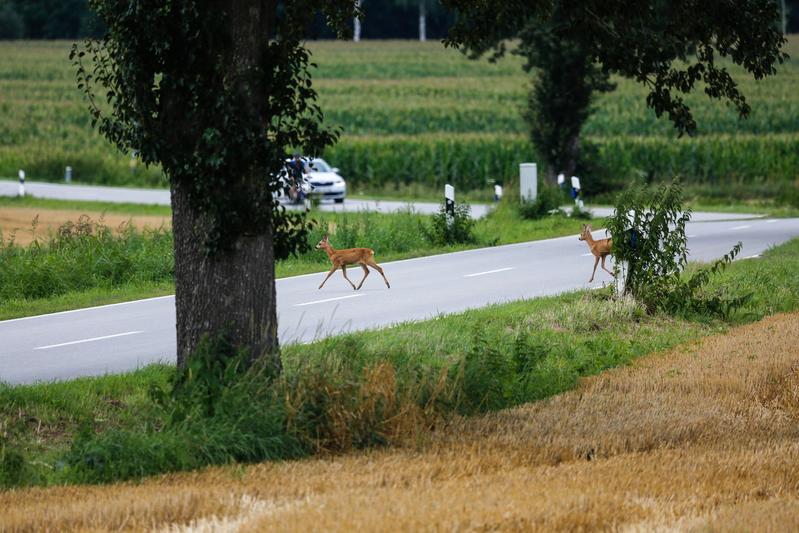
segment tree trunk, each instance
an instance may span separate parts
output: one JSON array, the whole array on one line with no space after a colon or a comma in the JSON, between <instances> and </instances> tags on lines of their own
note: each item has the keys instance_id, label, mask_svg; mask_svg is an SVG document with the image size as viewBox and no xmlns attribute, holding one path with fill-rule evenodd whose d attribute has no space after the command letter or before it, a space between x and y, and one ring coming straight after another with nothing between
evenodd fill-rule
<instances>
[{"instance_id":1,"label":"tree trunk","mask_svg":"<svg viewBox=\"0 0 799 533\"><path fill-rule=\"evenodd\" d=\"M271 226L258 235L241 236L227 249L208 255L204 248L208 227L207 217L190 204L189 191L192 186L191 179L184 176L183 179L171 179L176 290L177 356L179 366L184 366L204 335L215 336L223 334L234 346L248 350L250 362L262 357L267 357L266 363L277 373L280 369L277 330L273 237ZM242 111L262 117L265 103L265 88L258 68L269 39L268 30L271 8L256 0L235 0L228 3L230 16L220 23L230 23L233 37L229 50L220 50L230 68L231 91L239 92ZM243 176L228 176L227 186L253 190L263 186L263 170L254 166Z\"/></svg>"},{"instance_id":2,"label":"tree trunk","mask_svg":"<svg viewBox=\"0 0 799 533\"><path fill-rule=\"evenodd\" d=\"M354 17L353 22L353 41L358 43L361 39L361 22L359 17ZM356 0L356 7L360 8L361 0Z\"/></svg>"},{"instance_id":3,"label":"tree trunk","mask_svg":"<svg viewBox=\"0 0 799 533\"><path fill-rule=\"evenodd\" d=\"M422 43L427 40L426 33L426 8L424 0L419 1L419 39Z\"/></svg>"},{"instance_id":4,"label":"tree trunk","mask_svg":"<svg viewBox=\"0 0 799 533\"><path fill-rule=\"evenodd\" d=\"M563 172L568 180L576 173L578 161L579 161L580 140L579 133L569 138L566 144L565 149L562 155L562 160L560 161L561 169L558 173Z\"/></svg>"},{"instance_id":5,"label":"tree trunk","mask_svg":"<svg viewBox=\"0 0 799 533\"><path fill-rule=\"evenodd\" d=\"M248 350L251 362L262 357L269 357L267 363L274 371L280 372L280 360L278 350L275 277L273 245L271 229L263 235L239 238L230 251L208 256L203 248L205 236L202 217L195 213L189 203L184 184L172 183L172 198L176 295L177 353L178 365L183 366L196 349L203 336L223 334L234 345Z\"/></svg>"}]
</instances>

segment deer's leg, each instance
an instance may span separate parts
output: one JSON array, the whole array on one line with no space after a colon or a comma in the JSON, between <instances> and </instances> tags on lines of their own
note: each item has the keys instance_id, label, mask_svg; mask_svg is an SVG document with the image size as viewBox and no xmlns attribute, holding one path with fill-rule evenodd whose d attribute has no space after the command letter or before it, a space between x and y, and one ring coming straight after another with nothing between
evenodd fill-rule
<instances>
[{"instance_id":1,"label":"deer's leg","mask_svg":"<svg viewBox=\"0 0 799 533\"><path fill-rule=\"evenodd\" d=\"M390 285L389 282L384 274L383 269L372 259L367 259L369 260L365 260L365 263L374 268L380 273L384 280L387 287L388 288L390 289Z\"/></svg>"},{"instance_id":2,"label":"deer's leg","mask_svg":"<svg viewBox=\"0 0 799 533\"><path fill-rule=\"evenodd\" d=\"M326 282L338 268L338 267L334 265L329 272L325 278L322 283L319 287L320 290Z\"/></svg>"},{"instance_id":3,"label":"deer's leg","mask_svg":"<svg viewBox=\"0 0 799 533\"><path fill-rule=\"evenodd\" d=\"M599 256L595 256L595 261L591 277L589 280L589 284L590 283L593 281L595 274L596 269L599 262L600 258Z\"/></svg>"},{"instance_id":4,"label":"deer's leg","mask_svg":"<svg viewBox=\"0 0 799 533\"><path fill-rule=\"evenodd\" d=\"M344 278L349 282L353 289L353 290L357 290L355 285L348 277L346 273L346 265L342 265L341 267Z\"/></svg>"},{"instance_id":5,"label":"deer's leg","mask_svg":"<svg viewBox=\"0 0 799 533\"><path fill-rule=\"evenodd\" d=\"M364 275L361 281L357 287L356 290L360 289L369 273L369 271L366 265L362 263L360 265L364 272Z\"/></svg>"},{"instance_id":6,"label":"deer's leg","mask_svg":"<svg viewBox=\"0 0 799 533\"><path fill-rule=\"evenodd\" d=\"M607 256L602 255L604 256L601 257L601 268L613 276L613 272L609 270L605 267L605 260Z\"/></svg>"}]
</instances>

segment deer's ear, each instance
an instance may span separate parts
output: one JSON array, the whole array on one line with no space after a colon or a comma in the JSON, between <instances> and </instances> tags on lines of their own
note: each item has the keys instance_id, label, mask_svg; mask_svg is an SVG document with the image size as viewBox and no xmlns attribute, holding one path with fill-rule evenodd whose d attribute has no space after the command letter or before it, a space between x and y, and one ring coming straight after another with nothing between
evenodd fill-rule
<instances>
[{"instance_id":1,"label":"deer's ear","mask_svg":"<svg viewBox=\"0 0 799 533\"><path fill-rule=\"evenodd\" d=\"M327 241L329 238L327 233L325 233L322 239L323 241Z\"/></svg>"}]
</instances>

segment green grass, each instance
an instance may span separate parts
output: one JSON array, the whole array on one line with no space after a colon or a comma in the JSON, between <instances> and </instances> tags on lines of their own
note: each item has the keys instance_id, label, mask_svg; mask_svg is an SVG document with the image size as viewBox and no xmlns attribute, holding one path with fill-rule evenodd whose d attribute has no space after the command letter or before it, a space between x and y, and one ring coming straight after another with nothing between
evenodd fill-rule
<instances>
[{"instance_id":1,"label":"green grass","mask_svg":"<svg viewBox=\"0 0 799 533\"><path fill-rule=\"evenodd\" d=\"M416 195L427 189L438 191L447 181L478 199L488 196L488 180L497 179L505 182L517 175L519 162L538 159L526 139L526 127L519 117L530 81L521 68L521 59L512 55L495 64L471 60L439 43L372 41L356 45L345 42L311 42L312 58L319 66L314 79L328 123L342 127L342 140L325 155L346 177L353 193ZM597 145L601 172L582 178L613 188L633 176L644 174L654 179L670 179L677 174L704 187L714 187L727 198L734 197L724 184L738 184L745 195L750 188L770 199L795 186L799 164L799 59L799 37L791 36L785 50L792 56L775 76L756 82L725 60L753 108L749 120L739 120L733 108L708 98L700 91L687 97L699 123L698 137L678 140L668 120L658 119L645 105L645 89L630 80L619 79L617 91L597 98L596 111L585 126L586 138ZM67 56L70 42L0 42L0 176L15 176L17 168L25 168L32 179L62 180L65 165L73 166L75 181L124 185L166 186L158 168L131 167L129 155L120 154L92 129Z\"/></svg>"},{"instance_id":2,"label":"green grass","mask_svg":"<svg viewBox=\"0 0 799 533\"><path fill-rule=\"evenodd\" d=\"M24 298L12 297L0 301L0 320L6 320L23 317L39 315L137 300L174 294L174 281L170 280L129 283L116 287L96 287L84 290L73 290L66 293L45 298Z\"/></svg>"},{"instance_id":3,"label":"green grass","mask_svg":"<svg viewBox=\"0 0 799 533\"><path fill-rule=\"evenodd\" d=\"M24 197L12 197L0 196L0 207L38 208L52 210L70 210L82 212L103 212L136 215L171 216L171 206L92 201L64 200L39 198L29 195Z\"/></svg>"},{"instance_id":4,"label":"green grass","mask_svg":"<svg viewBox=\"0 0 799 533\"><path fill-rule=\"evenodd\" d=\"M216 463L285 458L319 452L389 444L403 432L423 431L455 413L472 414L544 398L576 386L578 378L631 362L635 358L774 313L799 310L799 238L766 252L761 259L735 262L713 282L713 287L733 295L753 294L749 304L725 320L697 317L690 320L663 315L647 316L639 305L629 300L610 301L604 291L585 291L495 306L379 330L334 337L308 345L290 345L283 348L284 375L268 387L263 374L243 375L234 369L195 367L175 396L168 393L176 370L157 364L132 373L47 384L0 387L0 482L6 485L109 481ZM231 381L222 371L240 376Z\"/></svg>"}]
</instances>

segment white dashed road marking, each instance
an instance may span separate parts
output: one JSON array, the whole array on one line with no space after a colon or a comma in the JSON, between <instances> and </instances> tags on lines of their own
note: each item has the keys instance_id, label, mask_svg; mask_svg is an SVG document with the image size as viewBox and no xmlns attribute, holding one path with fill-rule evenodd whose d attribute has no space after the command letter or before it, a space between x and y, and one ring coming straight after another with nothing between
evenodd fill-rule
<instances>
[{"instance_id":1,"label":"white dashed road marking","mask_svg":"<svg viewBox=\"0 0 799 533\"><path fill-rule=\"evenodd\" d=\"M106 339L119 337L132 335L142 333L142 331L131 331L122 333L104 336L85 339L50 345L38 347L35 347L34 350L42 350L71 345L90 342Z\"/></svg>"},{"instance_id":2,"label":"white dashed road marking","mask_svg":"<svg viewBox=\"0 0 799 533\"><path fill-rule=\"evenodd\" d=\"M482 272L465 275L463 276L466 277L474 277L489 274L501 272L511 270L514 268L512 267L507 267L505 268L497 269L489 271Z\"/></svg>"},{"instance_id":3,"label":"white dashed road marking","mask_svg":"<svg viewBox=\"0 0 799 533\"><path fill-rule=\"evenodd\" d=\"M331 298L302 303L296 304L294 305L298 307L301 306L305 306L322 303L353 298L364 296L364 294L356 294L352 295Z\"/></svg>"},{"instance_id":4,"label":"white dashed road marking","mask_svg":"<svg viewBox=\"0 0 799 533\"><path fill-rule=\"evenodd\" d=\"M739 226L731 228L732 231L747 229L751 227L750 225L742 225L744 226Z\"/></svg>"}]
</instances>

